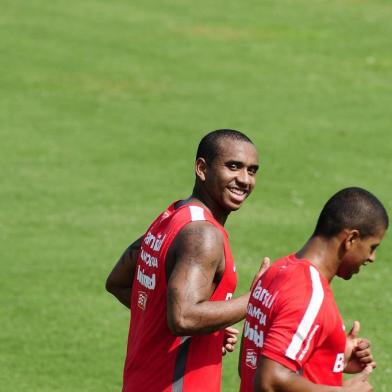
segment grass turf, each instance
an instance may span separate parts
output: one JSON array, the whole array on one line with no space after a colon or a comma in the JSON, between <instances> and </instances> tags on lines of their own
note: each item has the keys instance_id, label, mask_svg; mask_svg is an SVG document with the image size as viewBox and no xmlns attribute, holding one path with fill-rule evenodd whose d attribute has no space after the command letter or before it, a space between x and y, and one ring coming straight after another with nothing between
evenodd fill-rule
<instances>
[{"instance_id":1,"label":"grass turf","mask_svg":"<svg viewBox=\"0 0 392 392\"><path fill-rule=\"evenodd\" d=\"M245 291L262 255L277 257L297 249L310 234L322 204L334 191L349 185L365 186L379 196L391 212L392 202L390 177L392 148L390 104L392 89L392 58L390 47L392 5L387 1L250 1L246 5L231 0L190 4L174 0L134 2L93 0L63 3L40 0L29 2L3 0L0 18L1 40L0 106L1 222L2 253L0 382L5 391L119 391L129 314L104 292L104 279L124 247L144 230L154 216L172 200L189 195L193 180L193 159L198 139L208 130L225 127L238 128L248 133L259 147L262 165L256 190L244 207L227 221L240 279L238 292ZM392 248L388 234L375 263L349 282L334 281L335 293L348 327L356 319L362 320L362 334L372 339L379 368L370 378L377 391L387 391L391 376L391 268L387 260ZM224 358L223 392L237 391L236 354Z\"/></svg>"}]
</instances>

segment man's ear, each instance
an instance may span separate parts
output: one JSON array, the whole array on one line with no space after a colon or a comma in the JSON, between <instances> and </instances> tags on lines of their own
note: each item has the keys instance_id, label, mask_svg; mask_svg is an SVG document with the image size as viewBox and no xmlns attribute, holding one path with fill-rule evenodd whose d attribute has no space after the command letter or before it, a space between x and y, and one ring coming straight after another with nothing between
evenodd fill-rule
<instances>
[{"instance_id":1,"label":"man's ear","mask_svg":"<svg viewBox=\"0 0 392 392\"><path fill-rule=\"evenodd\" d=\"M206 179L207 166L208 166L204 158L198 157L195 163L195 172L200 181L204 182Z\"/></svg>"},{"instance_id":2,"label":"man's ear","mask_svg":"<svg viewBox=\"0 0 392 392\"><path fill-rule=\"evenodd\" d=\"M350 250L356 243L360 238L360 234L359 230L355 229L348 229L345 234L346 234L344 241L344 246L346 250Z\"/></svg>"}]
</instances>

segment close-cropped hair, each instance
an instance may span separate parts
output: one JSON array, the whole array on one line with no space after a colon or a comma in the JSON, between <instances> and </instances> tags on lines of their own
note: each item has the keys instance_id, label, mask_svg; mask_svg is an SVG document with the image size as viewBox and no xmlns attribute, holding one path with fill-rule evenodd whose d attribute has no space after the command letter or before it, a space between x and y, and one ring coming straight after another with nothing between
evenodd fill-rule
<instances>
[{"instance_id":1,"label":"close-cropped hair","mask_svg":"<svg viewBox=\"0 0 392 392\"><path fill-rule=\"evenodd\" d=\"M357 229L362 237L373 235L381 228L388 229L389 221L388 215L382 203L373 194L366 190L358 187L349 187L338 192L329 199L323 208L320 215L313 235L320 235L329 238L337 234L345 229Z\"/></svg>"},{"instance_id":2,"label":"close-cropped hair","mask_svg":"<svg viewBox=\"0 0 392 392\"><path fill-rule=\"evenodd\" d=\"M197 150L196 159L200 158L204 158L207 164L211 164L214 159L219 155L220 142L224 139L230 139L234 140L243 141L253 144L250 138L241 132L237 130L229 129L219 129L209 133L202 138L200 142Z\"/></svg>"}]
</instances>

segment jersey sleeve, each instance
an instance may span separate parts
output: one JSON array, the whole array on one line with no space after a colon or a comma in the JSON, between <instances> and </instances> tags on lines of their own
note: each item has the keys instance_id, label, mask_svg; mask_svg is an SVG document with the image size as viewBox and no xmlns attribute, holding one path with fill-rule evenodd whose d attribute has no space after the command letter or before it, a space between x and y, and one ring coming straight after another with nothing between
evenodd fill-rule
<instances>
[{"instance_id":1,"label":"jersey sleeve","mask_svg":"<svg viewBox=\"0 0 392 392\"><path fill-rule=\"evenodd\" d=\"M265 338L263 346L261 350L261 354L273 360L294 371L300 371L318 344L321 333L321 326L319 322L324 296L324 292L319 273L312 265L291 278L291 282L282 287L274 307L271 317L270 326ZM292 284L292 279L295 279L295 284Z\"/></svg>"}]
</instances>

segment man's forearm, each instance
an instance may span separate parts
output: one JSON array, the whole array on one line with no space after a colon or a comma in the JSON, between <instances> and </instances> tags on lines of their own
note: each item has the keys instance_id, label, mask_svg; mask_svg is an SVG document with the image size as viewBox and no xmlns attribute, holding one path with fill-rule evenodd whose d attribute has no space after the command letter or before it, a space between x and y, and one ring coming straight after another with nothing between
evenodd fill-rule
<instances>
[{"instance_id":1,"label":"man's forearm","mask_svg":"<svg viewBox=\"0 0 392 392\"><path fill-rule=\"evenodd\" d=\"M249 292L237 298L225 301L205 301L192 305L182 306L184 304L172 302L169 295L168 312L168 321L169 327L175 335L193 335L209 333L223 329L240 321L245 318L247 305L249 298Z\"/></svg>"},{"instance_id":2,"label":"man's forearm","mask_svg":"<svg viewBox=\"0 0 392 392\"><path fill-rule=\"evenodd\" d=\"M254 378L254 391L257 392L339 392L369 392L373 390L367 380L369 375L372 370L371 365L351 379L347 381L341 386L331 386L314 384L314 383L301 376L277 362L266 357L262 356Z\"/></svg>"}]
</instances>

